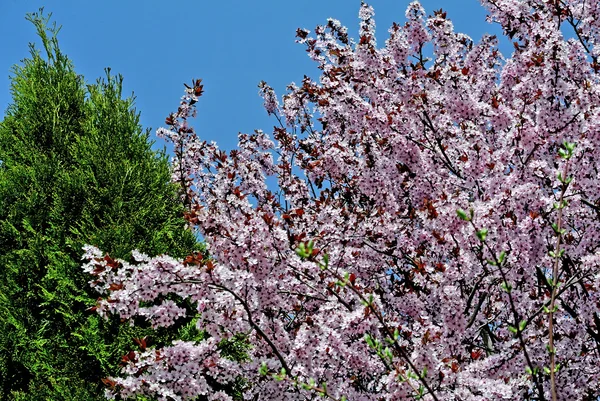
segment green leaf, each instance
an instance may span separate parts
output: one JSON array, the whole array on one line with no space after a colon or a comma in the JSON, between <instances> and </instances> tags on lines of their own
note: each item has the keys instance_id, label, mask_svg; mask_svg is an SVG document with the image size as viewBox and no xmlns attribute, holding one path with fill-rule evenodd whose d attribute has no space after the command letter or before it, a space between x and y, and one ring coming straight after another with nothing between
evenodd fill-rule
<instances>
[{"instance_id":1,"label":"green leaf","mask_svg":"<svg viewBox=\"0 0 600 401\"><path fill-rule=\"evenodd\" d=\"M503 290L508 293L511 293L512 289L512 286L506 282L504 282L500 285Z\"/></svg>"},{"instance_id":2,"label":"green leaf","mask_svg":"<svg viewBox=\"0 0 600 401\"><path fill-rule=\"evenodd\" d=\"M387 346L384 350L384 356L391 362L393 362L393 355L391 351Z\"/></svg>"},{"instance_id":3,"label":"green leaf","mask_svg":"<svg viewBox=\"0 0 600 401\"><path fill-rule=\"evenodd\" d=\"M456 212L458 217L463 220L466 221L470 221L471 219L464 210L460 209L459 208Z\"/></svg>"},{"instance_id":4,"label":"green leaf","mask_svg":"<svg viewBox=\"0 0 600 401\"><path fill-rule=\"evenodd\" d=\"M263 376L267 375L268 371L268 368L266 362L262 362L262 363L259 368L259 373L262 377Z\"/></svg>"},{"instance_id":5,"label":"green leaf","mask_svg":"<svg viewBox=\"0 0 600 401\"><path fill-rule=\"evenodd\" d=\"M477 232L476 234L480 241L485 242L488 232L488 230L486 229L482 229L478 231Z\"/></svg>"},{"instance_id":6,"label":"green leaf","mask_svg":"<svg viewBox=\"0 0 600 401\"><path fill-rule=\"evenodd\" d=\"M525 328L527 324L527 320L522 320L519 324L519 330L522 332Z\"/></svg>"},{"instance_id":7,"label":"green leaf","mask_svg":"<svg viewBox=\"0 0 600 401\"><path fill-rule=\"evenodd\" d=\"M506 252L505 251L501 251L500 255L498 257L498 262L501 266L504 261L506 256Z\"/></svg>"},{"instance_id":8,"label":"green leaf","mask_svg":"<svg viewBox=\"0 0 600 401\"><path fill-rule=\"evenodd\" d=\"M512 326L510 326L509 324L508 329L511 333L516 334L518 333L518 331L516 327Z\"/></svg>"},{"instance_id":9,"label":"green leaf","mask_svg":"<svg viewBox=\"0 0 600 401\"><path fill-rule=\"evenodd\" d=\"M308 253L306 247L304 243L300 243L296 249L296 253L299 257L303 259L307 258L309 254Z\"/></svg>"},{"instance_id":10,"label":"green leaf","mask_svg":"<svg viewBox=\"0 0 600 401\"><path fill-rule=\"evenodd\" d=\"M407 377L413 379L418 380L419 378L416 374L411 371L410 370L407 374Z\"/></svg>"},{"instance_id":11,"label":"green leaf","mask_svg":"<svg viewBox=\"0 0 600 401\"><path fill-rule=\"evenodd\" d=\"M558 153L560 157L566 160L570 159L571 155L571 152L568 151L563 149L559 149Z\"/></svg>"}]
</instances>

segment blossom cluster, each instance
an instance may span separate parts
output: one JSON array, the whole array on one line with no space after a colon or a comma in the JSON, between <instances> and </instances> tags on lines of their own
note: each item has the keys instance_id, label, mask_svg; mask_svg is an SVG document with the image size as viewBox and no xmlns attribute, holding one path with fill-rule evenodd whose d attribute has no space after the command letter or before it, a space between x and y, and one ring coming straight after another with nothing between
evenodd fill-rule
<instances>
[{"instance_id":1,"label":"blossom cluster","mask_svg":"<svg viewBox=\"0 0 600 401\"><path fill-rule=\"evenodd\" d=\"M180 184L188 208L187 221L204 237L210 258L191 254L185 261L134 254L135 263L117 262L93 247L86 248L86 271L95 276L92 283L103 295L96 308L99 313L116 313L125 319L144 316L156 327L170 325L186 312L166 296L173 293L196 303L200 317L198 325L210 339L199 343L176 343L165 349L132 353L121 379L112 379L109 395L154 394L165 399L183 400L210 394L213 399L230 399L218 385L240 374L246 379L245 400L302 400L323 397L338 400L592 400L600 396L600 179L600 64L600 3L583 0L482 0L491 21L499 23L514 46L513 55L504 59L497 46L497 37L485 36L478 43L455 31L442 9L428 16L417 1L408 6L405 25L394 24L383 47L376 46L374 12L366 3L361 6L359 40L353 41L338 21L330 20L311 34L300 28L296 36L322 71L318 82L306 77L300 85L291 84L281 103L266 82L259 85L268 112L281 122L271 133L240 134L238 148L228 153L200 139L188 124L202 90L199 80L187 90L178 111L170 116L162 133L177 146L173 180ZM239 333L248 334L250 362L233 362L221 357L216 344Z\"/></svg>"}]
</instances>

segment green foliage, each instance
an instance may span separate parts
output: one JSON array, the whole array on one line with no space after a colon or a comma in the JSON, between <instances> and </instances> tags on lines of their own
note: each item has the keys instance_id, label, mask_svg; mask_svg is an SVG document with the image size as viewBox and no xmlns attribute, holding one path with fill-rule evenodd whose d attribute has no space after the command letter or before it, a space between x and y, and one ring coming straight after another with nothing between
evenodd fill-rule
<instances>
[{"instance_id":1,"label":"green foliage","mask_svg":"<svg viewBox=\"0 0 600 401\"><path fill-rule=\"evenodd\" d=\"M245 361L250 361L248 353L251 347L246 335L242 333L238 333L231 338L226 340L222 340L219 344L219 349L222 356L228 359L240 362Z\"/></svg>"},{"instance_id":2,"label":"green foliage","mask_svg":"<svg viewBox=\"0 0 600 401\"><path fill-rule=\"evenodd\" d=\"M121 99L122 77L113 77L108 69L106 78L86 87L83 77L77 75L70 60L60 51L56 37L59 29L55 26L48 27L49 17L36 13L28 15L42 41L45 57L31 44L31 57L13 68L11 89L13 101L0 125L0 400L104 400L100 378L117 374L121 355L136 347L131 338L150 336L155 344L164 344L176 336L178 329L154 331L146 327L136 328L121 324L116 317L107 322L88 310L97 296L88 286L89 277L80 270L82 246L87 243L97 245L115 257L128 259L133 248L152 255L167 253L173 256L183 256L201 248L192 232L186 229L182 216L183 208L172 185L167 157L151 149L147 131L142 131L131 99ZM185 328L188 322L181 322L179 328Z\"/></svg>"}]
</instances>

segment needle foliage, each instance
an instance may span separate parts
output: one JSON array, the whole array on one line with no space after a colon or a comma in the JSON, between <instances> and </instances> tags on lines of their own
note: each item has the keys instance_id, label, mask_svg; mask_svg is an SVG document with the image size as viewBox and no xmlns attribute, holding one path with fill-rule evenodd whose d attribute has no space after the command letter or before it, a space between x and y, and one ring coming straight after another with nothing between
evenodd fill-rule
<instances>
[{"instance_id":1,"label":"needle foliage","mask_svg":"<svg viewBox=\"0 0 600 401\"><path fill-rule=\"evenodd\" d=\"M30 44L30 56L12 69L11 84L12 100L0 125L0 400L88 400L105 399L101 378L118 373L121 356L136 346L131 339L149 335L157 343L166 342L180 329L156 332L146 326L140 329L121 324L118 318L105 320L88 310L96 300L80 267L83 244L97 244L113 256L129 259L134 248L150 255L169 253L184 256L200 249L199 244L182 217L183 207L170 180L170 168L165 154L152 150L148 131L142 129L131 98L122 98L122 76L112 76L107 68L105 78L89 85L74 70L73 64L60 50L57 39L58 28L41 11L27 16L34 25L41 40L41 51Z\"/></svg>"}]
</instances>

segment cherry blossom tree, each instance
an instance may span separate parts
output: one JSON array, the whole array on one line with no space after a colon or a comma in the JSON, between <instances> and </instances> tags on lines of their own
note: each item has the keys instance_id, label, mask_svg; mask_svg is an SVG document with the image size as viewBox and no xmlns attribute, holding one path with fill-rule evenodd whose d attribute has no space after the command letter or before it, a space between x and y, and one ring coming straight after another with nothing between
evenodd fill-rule
<instances>
[{"instance_id":1,"label":"cherry blossom tree","mask_svg":"<svg viewBox=\"0 0 600 401\"><path fill-rule=\"evenodd\" d=\"M198 326L209 338L201 343L178 342L164 349L145 348L124 357L124 377L108 379L108 396L150 394L163 399L233 399L218 387L241 374L245 379L244 400L303 400L323 397L333 400L595 400L600 394L600 250L600 107L600 3L588 0L482 0L492 22L498 22L515 47L510 59L502 57L495 37L485 36L478 42L456 32L442 9L428 17L418 1L408 5L405 25L394 24L383 47L376 44L373 9L361 5L359 39L355 43L338 21L331 19L311 33L299 28L297 37L322 71L318 82L306 77L300 85L291 84L281 102L266 82L260 85L267 112L279 122L272 133L240 134L238 148L228 153L200 139L188 124L203 89L200 80L188 87L177 112L170 115L160 133L176 146L173 179L181 185L189 210L187 220L205 239L211 259L192 254L182 261L163 256L153 258L134 252L135 264L114 260L94 247L86 248L86 270L95 276L91 285L104 295L95 309L101 314L117 313L124 319L143 316L157 326L168 326L185 314L169 294L195 301L200 316ZM235 362L222 357L217 344L245 332L251 345L251 362Z\"/></svg>"}]
</instances>

